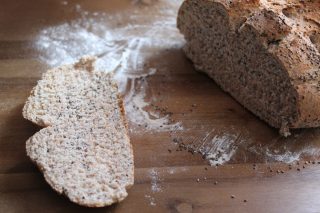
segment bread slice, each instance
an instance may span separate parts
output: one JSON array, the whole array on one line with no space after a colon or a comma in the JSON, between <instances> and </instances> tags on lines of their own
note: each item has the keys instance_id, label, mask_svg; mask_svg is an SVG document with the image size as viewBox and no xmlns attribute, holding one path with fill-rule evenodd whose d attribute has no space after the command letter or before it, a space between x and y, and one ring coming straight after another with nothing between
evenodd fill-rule
<instances>
[{"instance_id":1,"label":"bread slice","mask_svg":"<svg viewBox=\"0 0 320 213\"><path fill-rule=\"evenodd\" d=\"M184 48L186 55L193 61L196 68L206 73L227 92L248 109L273 127L280 128L283 135L288 135L290 128L320 127L320 41L320 1L305 1L293 0L289 1L265 0L252 0L248 1L240 0L186 0L182 5L179 11L177 23L179 29L184 35L187 42Z\"/></svg>"},{"instance_id":2,"label":"bread slice","mask_svg":"<svg viewBox=\"0 0 320 213\"><path fill-rule=\"evenodd\" d=\"M46 72L33 90L23 109L23 117L45 128L41 130L29 139L26 144L27 155L34 161L43 173L46 180L57 192L64 194L72 201L81 205L92 207L100 207L121 201L127 196L126 190L134 184L134 177L133 151L129 140L122 102L117 90L112 74L94 70L95 57L84 57L74 65L68 65L55 68Z\"/></svg>"}]
</instances>

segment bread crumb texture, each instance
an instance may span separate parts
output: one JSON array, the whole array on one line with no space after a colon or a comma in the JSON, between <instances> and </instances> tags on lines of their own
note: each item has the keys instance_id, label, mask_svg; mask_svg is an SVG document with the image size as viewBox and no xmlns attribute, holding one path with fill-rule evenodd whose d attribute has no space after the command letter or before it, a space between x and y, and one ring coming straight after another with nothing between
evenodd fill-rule
<instances>
[{"instance_id":1,"label":"bread crumb texture","mask_svg":"<svg viewBox=\"0 0 320 213\"><path fill-rule=\"evenodd\" d=\"M184 35L187 42L184 48L186 55L193 61L196 68L212 77L221 88L230 94L239 102L252 112L272 126L280 129L281 134L288 135L290 128L320 127L320 53L320 1L314 0L232 0L186 0L182 5L179 11L177 23L179 29Z\"/></svg>"},{"instance_id":2,"label":"bread crumb texture","mask_svg":"<svg viewBox=\"0 0 320 213\"><path fill-rule=\"evenodd\" d=\"M32 92L23 109L23 117L45 128L41 130L29 139L26 143L27 154L37 165L43 173L46 180L55 191L67 196L70 200L78 204L90 207L103 207L123 200L127 195L127 189L134 184L134 168L132 147L128 136L122 103L118 93L116 84L113 80L112 74L94 70L95 57L83 57L76 64L63 66L47 71Z\"/></svg>"}]
</instances>

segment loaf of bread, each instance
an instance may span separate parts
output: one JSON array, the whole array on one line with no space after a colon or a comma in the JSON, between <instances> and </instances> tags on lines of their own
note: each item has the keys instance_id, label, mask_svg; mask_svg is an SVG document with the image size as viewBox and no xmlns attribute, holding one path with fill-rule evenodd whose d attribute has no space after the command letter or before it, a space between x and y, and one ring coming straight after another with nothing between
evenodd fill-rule
<instances>
[{"instance_id":1,"label":"loaf of bread","mask_svg":"<svg viewBox=\"0 0 320 213\"><path fill-rule=\"evenodd\" d=\"M292 128L320 127L320 1L316 0L226 0L186 0L182 5L179 11L177 22L178 27L187 40L184 50L188 58L192 60L197 69L206 73L223 89L249 110L272 126L280 129L280 133L287 136Z\"/></svg>"},{"instance_id":2,"label":"loaf of bread","mask_svg":"<svg viewBox=\"0 0 320 213\"><path fill-rule=\"evenodd\" d=\"M134 169L132 148L129 140L122 102L112 75L104 72L96 71L93 64L96 58L90 57L84 57L74 65L67 65L52 69L46 72L33 90L23 109L23 117L39 125L45 127L29 139L26 144L27 154L43 173L46 180L55 191L67 196L70 200L78 204L91 207L100 207L122 201L127 195L127 189L133 185L134 179Z\"/></svg>"}]
</instances>

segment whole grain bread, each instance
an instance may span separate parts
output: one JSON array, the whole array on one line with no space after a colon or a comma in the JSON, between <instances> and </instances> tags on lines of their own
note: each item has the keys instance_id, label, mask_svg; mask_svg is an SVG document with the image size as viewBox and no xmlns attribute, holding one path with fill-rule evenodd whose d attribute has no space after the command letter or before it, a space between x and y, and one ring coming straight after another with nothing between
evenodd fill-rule
<instances>
[{"instance_id":1,"label":"whole grain bread","mask_svg":"<svg viewBox=\"0 0 320 213\"><path fill-rule=\"evenodd\" d=\"M290 134L289 129L297 128L316 127L320 126L320 5L320 1L312 0L301 1L297 0L218 0L185 0L179 11L177 22L178 27L184 35L187 42L184 48L186 55L193 61L196 68L208 74L224 90L230 94L245 107L272 126L280 129L280 133L286 136Z\"/></svg>"},{"instance_id":2,"label":"whole grain bread","mask_svg":"<svg viewBox=\"0 0 320 213\"><path fill-rule=\"evenodd\" d=\"M124 111L121 98L118 93L117 85L113 80L113 74L94 70L95 57L84 57L73 65L67 65L52 69L46 72L31 93L23 109L23 117L39 125L45 127L29 139L26 144L27 155L35 162L52 188L58 192L65 195L72 201L81 205L92 207L101 207L122 201L127 195L127 189L134 184L134 174L133 153L127 131L127 126L124 115Z\"/></svg>"}]
</instances>

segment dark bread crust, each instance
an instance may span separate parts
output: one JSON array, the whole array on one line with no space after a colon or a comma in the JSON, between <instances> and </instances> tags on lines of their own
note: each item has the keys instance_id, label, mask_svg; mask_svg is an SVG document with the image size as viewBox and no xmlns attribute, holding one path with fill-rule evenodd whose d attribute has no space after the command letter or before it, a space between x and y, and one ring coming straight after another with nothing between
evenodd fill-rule
<instances>
[{"instance_id":1,"label":"dark bread crust","mask_svg":"<svg viewBox=\"0 0 320 213\"><path fill-rule=\"evenodd\" d=\"M206 73L216 81L225 91L229 93L239 102L259 117L274 127L284 129L283 134L287 134L289 128L320 127L320 68L319 40L320 28L320 1L304 1L292 0L285 3L276 1L255 0L249 1L239 0L235 1L221 0L186 0L180 8L177 23L178 27L184 35L187 42L184 48L186 54L194 63L197 69Z\"/></svg>"}]
</instances>

